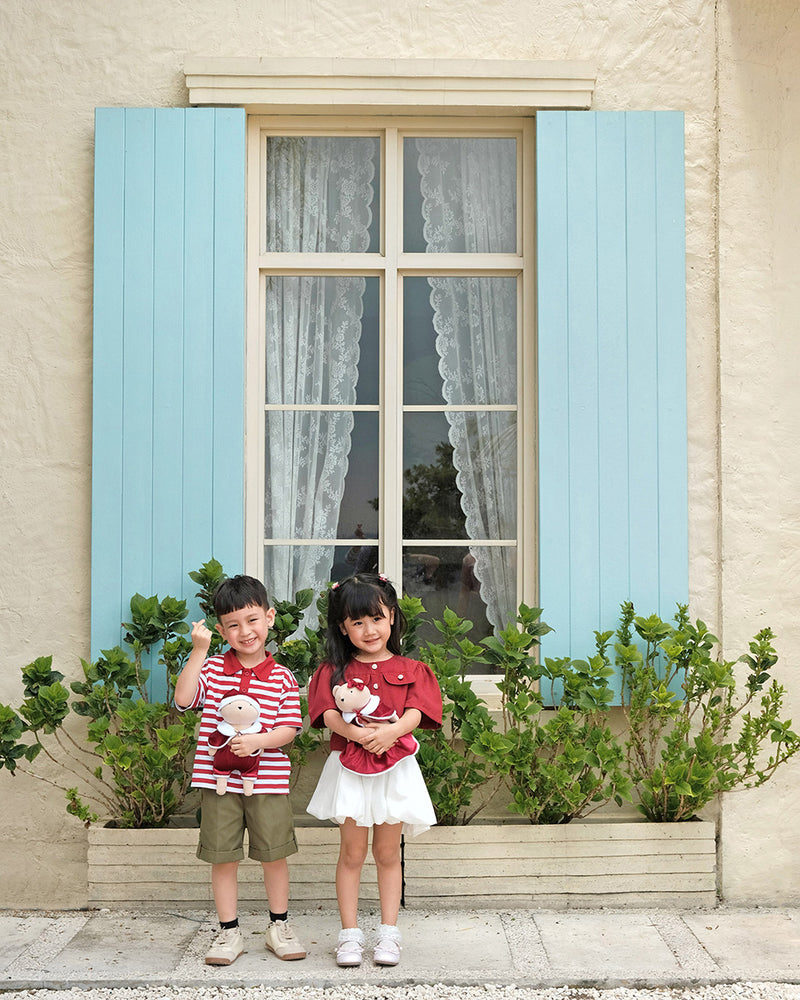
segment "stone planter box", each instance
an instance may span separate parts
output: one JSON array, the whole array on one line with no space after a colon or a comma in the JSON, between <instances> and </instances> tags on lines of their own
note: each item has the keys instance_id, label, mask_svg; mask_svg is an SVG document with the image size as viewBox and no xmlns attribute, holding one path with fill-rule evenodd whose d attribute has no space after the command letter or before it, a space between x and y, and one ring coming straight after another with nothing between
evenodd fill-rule
<instances>
[{"instance_id":1,"label":"stone planter box","mask_svg":"<svg viewBox=\"0 0 800 1000\"><path fill-rule=\"evenodd\" d=\"M708 822L654 824L643 821L588 820L553 826L533 826L522 823L479 823L465 827L438 827L404 845L405 904L409 906L532 908L598 907L620 905L691 907L715 906L717 897L715 824ZM91 827L88 832L88 896L90 905L207 905L212 902L209 867L196 859L197 829L127 830ZM299 853L289 859L292 901L294 906L335 905L334 872L338 850L338 830L331 826L297 827ZM244 905L265 904L261 865L247 860L240 866L240 900ZM374 867L368 860L362 878L362 899L367 903L378 899Z\"/></svg>"}]
</instances>

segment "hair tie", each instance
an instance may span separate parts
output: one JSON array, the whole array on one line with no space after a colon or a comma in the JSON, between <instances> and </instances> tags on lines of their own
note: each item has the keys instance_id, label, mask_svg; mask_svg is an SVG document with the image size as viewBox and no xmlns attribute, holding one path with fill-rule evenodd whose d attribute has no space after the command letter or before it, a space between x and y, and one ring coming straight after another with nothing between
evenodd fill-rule
<instances>
[{"instance_id":1,"label":"hair tie","mask_svg":"<svg viewBox=\"0 0 800 1000\"><path fill-rule=\"evenodd\" d=\"M384 574L380 573L378 575L380 580L385 583L387 583L388 579Z\"/></svg>"},{"instance_id":2,"label":"hair tie","mask_svg":"<svg viewBox=\"0 0 800 1000\"><path fill-rule=\"evenodd\" d=\"M333 590L338 589L339 585L339 581L332 583L331 588Z\"/></svg>"}]
</instances>

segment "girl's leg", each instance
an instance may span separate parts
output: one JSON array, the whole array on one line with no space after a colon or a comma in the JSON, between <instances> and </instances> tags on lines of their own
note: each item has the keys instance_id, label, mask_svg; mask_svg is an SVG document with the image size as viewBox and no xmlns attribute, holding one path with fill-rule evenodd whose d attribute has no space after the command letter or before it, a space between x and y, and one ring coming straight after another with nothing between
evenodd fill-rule
<instances>
[{"instance_id":1,"label":"girl's leg","mask_svg":"<svg viewBox=\"0 0 800 1000\"><path fill-rule=\"evenodd\" d=\"M211 878L213 895L218 918L222 924L237 919L238 899L238 887L237 883L238 871L238 862L212 864Z\"/></svg>"},{"instance_id":2,"label":"girl's leg","mask_svg":"<svg viewBox=\"0 0 800 1000\"><path fill-rule=\"evenodd\" d=\"M361 871L367 855L368 827L358 827L352 819L346 819L340 826L340 851L336 871L336 890L342 928L356 928L358 924L358 903Z\"/></svg>"},{"instance_id":3,"label":"girl's leg","mask_svg":"<svg viewBox=\"0 0 800 1000\"><path fill-rule=\"evenodd\" d=\"M382 924L396 926L402 893L402 875L400 849L402 823L396 824L381 824L373 826L372 852L376 865Z\"/></svg>"}]
</instances>

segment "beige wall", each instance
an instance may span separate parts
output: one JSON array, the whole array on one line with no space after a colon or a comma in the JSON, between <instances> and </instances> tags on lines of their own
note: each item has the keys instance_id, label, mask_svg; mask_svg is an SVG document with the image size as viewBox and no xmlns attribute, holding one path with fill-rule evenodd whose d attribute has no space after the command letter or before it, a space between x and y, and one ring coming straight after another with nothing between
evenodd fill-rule
<instances>
[{"instance_id":1,"label":"beige wall","mask_svg":"<svg viewBox=\"0 0 800 1000\"><path fill-rule=\"evenodd\" d=\"M691 592L692 611L723 628L730 655L739 655L747 636L767 622L777 631L788 683L796 631L795 538L798 520L794 434L800 407L792 382L797 367L791 327L797 308L797 283L789 269L799 255L792 165L798 134L797 75L789 54L799 50L795 0L721 0L719 47L714 5L705 0L661 0L648 4L576 0L399 0L387 5L368 0L195 0L191 5L151 0L67 0L57 5L8 0L0 6L0 338L0 419L4 428L0 522L0 639L4 655L0 678L0 701L18 703L18 668L37 655L54 652L60 670L74 674L77 657L88 653L91 354L92 113L96 105L186 105L182 68L186 55L585 59L597 64L596 109L680 109L686 112ZM3 773L0 778L4 807L4 905L69 907L86 902L81 824L64 816L58 792ZM775 871L772 861L778 842L793 843L796 767L780 784L740 796L724 809L726 889L732 899L800 900L800 870ZM718 183L720 199L720 257L715 253ZM721 105L719 151L716 132L717 78Z\"/></svg>"},{"instance_id":2,"label":"beige wall","mask_svg":"<svg viewBox=\"0 0 800 1000\"><path fill-rule=\"evenodd\" d=\"M720 20L720 202L719 212L722 553L722 592L725 634L732 650L739 650L753 630L770 624L778 636L777 646L784 659L779 674L789 691L790 713L800 726L800 675L798 671L800 587L800 394L797 387L800 368L800 279L800 201L797 189L797 166L800 144L800 11L795 2L750 3L734 0L723 5ZM800 765L794 765L772 784L725 799L722 815L724 880L729 899L773 903L785 897L800 898L800 787Z\"/></svg>"}]
</instances>

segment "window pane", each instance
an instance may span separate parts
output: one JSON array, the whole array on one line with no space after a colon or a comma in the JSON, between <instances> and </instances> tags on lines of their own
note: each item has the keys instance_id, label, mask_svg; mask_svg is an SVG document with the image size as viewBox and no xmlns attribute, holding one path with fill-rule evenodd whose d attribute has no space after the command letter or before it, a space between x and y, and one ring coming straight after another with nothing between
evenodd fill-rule
<instances>
[{"instance_id":1,"label":"window pane","mask_svg":"<svg viewBox=\"0 0 800 1000\"><path fill-rule=\"evenodd\" d=\"M337 538L352 538L377 539L378 531L379 457L379 414L370 412L355 412L351 439L351 446L338 525Z\"/></svg>"},{"instance_id":2,"label":"window pane","mask_svg":"<svg viewBox=\"0 0 800 1000\"><path fill-rule=\"evenodd\" d=\"M266 203L265 250L271 252L377 252L380 244L379 139L375 137L288 136L271 136L266 139Z\"/></svg>"},{"instance_id":3,"label":"window pane","mask_svg":"<svg viewBox=\"0 0 800 1000\"><path fill-rule=\"evenodd\" d=\"M264 538L290 539L373 538L377 536L378 458L378 413L291 410L266 412L266 469Z\"/></svg>"},{"instance_id":4,"label":"window pane","mask_svg":"<svg viewBox=\"0 0 800 1000\"><path fill-rule=\"evenodd\" d=\"M291 546L282 545L276 546L265 545L264 550L264 581L271 600L291 600L298 590L312 587L316 593L324 588L330 578L330 568L333 563L336 549L331 545ZM307 614L306 619L315 610L313 603Z\"/></svg>"},{"instance_id":5,"label":"window pane","mask_svg":"<svg viewBox=\"0 0 800 1000\"><path fill-rule=\"evenodd\" d=\"M517 283L514 277L406 277L403 282L404 404L423 405L443 402L461 405L514 405L517 397Z\"/></svg>"},{"instance_id":6,"label":"window pane","mask_svg":"<svg viewBox=\"0 0 800 1000\"><path fill-rule=\"evenodd\" d=\"M403 536L410 539L429 538L470 538L476 540L510 540L516 538L517 480L517 450L516 413L504 411L446 412L445 414L408 412L404 419L404 499Z\"/></svg>"},{"instance_id":7,"label":"window pane","mask_svg":"<svg viewBox=\"0 0 800 1000\"><path fill-rule=\"evenodd\" d=\"M361 404L374 405L378 404L379 356L378 279L355 276L267 276L265 299L266 373L266 404Z\"/></svg>"},{"instance_id":8,"label":"window pane","mask_svg":"<svg viewBox=\"0 0 800 1000\"><path fill-rule=\"evenodd\" d=\"M467 538L464 512L462 508L462 496L456 481L456 469L453 463L453 449L449 437L449 425L444 413L423 412L405 414L403 437L404 476L403 537L412 539L431 538L448 539Z\"/></svg>"},{"instance_id":9,"label":"window pane","mask_svg":"<svg viewBox=\"0 0 800 1000\"><path fill-rule=\"evenodd\" d=\"M268 411L266 415L265 470L265 506L264 539L331 539L336 537L340 506L344 492L354 421L352 413L347 411ZM304 586L312 585L311 579L297 582Z\"/></svg>"},{"instance_id":10,"label":"window pane","mask_svg":"<svg viewBox=\"0 0 800 1000\"><path fill-rule=\"evenodd\" d=\"M515 253L517 238L516 208L517 144L514 138L408 138L404 138L404 250L410 252Z\"/></svg>"},{"instance_id":11,"label":"window pane","mask_svg":"<svg viewBox=\"0 0 800 1000\"><path fill-rule=\"evenodd\" d=\"M512 621L516 613L516 547L429 547L405 546L403 552L403 591L421 599L429 620L440 619L446 606L474 624L468 636L475 643ZM441 634L428 622L417 632L418 642L439 642ZM471 672L486 673L488 668L478 663Z\"/></svg>"},{"instance_id":12,"label":"window pane","mask_svg":"<svg viewBox=\"0 0 800 1000\"><path fill-rule=\"evenodd\" d=\"M265 545L264 549L265 585L272 600L291 600L298 589L310 587L315 590L315 598L326 589L329 582L341 580L357 571L377 571L377 547L364 546L360 553L355 553L352 546L316 545ZM316 622L315 603L305 612L304 623L313 626ZM294 580L301 580L299 587L294 585ZM320 573L324 569L324 579Z\"/></svg>"}]
</instances>

